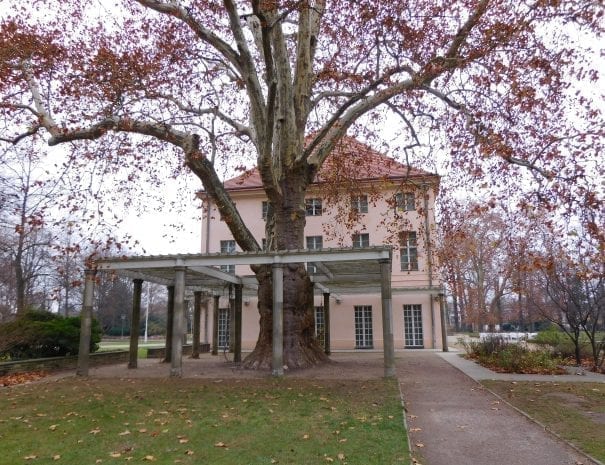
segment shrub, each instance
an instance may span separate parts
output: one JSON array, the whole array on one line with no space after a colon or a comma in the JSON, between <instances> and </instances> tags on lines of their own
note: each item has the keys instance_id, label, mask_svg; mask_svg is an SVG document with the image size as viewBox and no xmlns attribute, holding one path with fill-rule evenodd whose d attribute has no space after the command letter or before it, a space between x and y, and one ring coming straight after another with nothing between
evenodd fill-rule
<instances>
[{"instance_id":1,"label":"shrub","mask_svg":"<svg viewBox=\"0 0 605 465\"><path fill-rule=\"evenodd\" d=\"M33 311L26 313L14 321L0 325L0 357L7 355L12 359L38 358L69 355L77 355L79 348L80 324L80 317L64 317L48 312ZM101 328L97 321L93 319L90 348L91 352L97 351L101 337Z\"/></svg>"},{"instance_id":2,"label":"shrub","mask_svg":"<svg viewBox=\"0 0 605 465\"><path fill-rule=\"evenodd\" d=\"M495 336L487 338L484 341L464 343L465 349L467 353L467 357L475 360L482 365L500 372L515 373L562 373L564 370L559 367L562 363L561 357L553 356L548 350L530 350L525 346L514 343L506 343L503 338Z\"/></svg>"},{"instance_id":3,"label":"shrub","mask_svg":"<svg viewBox=\"0 0 605 465\"><path fill-rule=\"evenodd\" d=\"M553 324L544 330L540 331L537 335L531 342L543 346L549 347L552 353L562 358L575 358L575 346L571 338L556 326ZM581 358L591 357L591 348L590 343L583 334L580 339L580 352Z\"/></svg>"}]
</instances>

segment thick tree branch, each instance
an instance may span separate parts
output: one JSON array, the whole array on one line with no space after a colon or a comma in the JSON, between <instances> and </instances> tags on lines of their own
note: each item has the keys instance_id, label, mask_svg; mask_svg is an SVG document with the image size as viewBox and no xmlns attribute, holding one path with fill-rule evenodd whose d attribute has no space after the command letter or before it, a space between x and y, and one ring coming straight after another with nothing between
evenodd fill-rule
<instances>
[{"instance_id":1,"label":"thick tree branch","mask_svg":"<svg viewBox=\"0 0 605 465\"><path fill-rule=\"evenodd\" d=\"M109 117L89 127L73 130L61 130L50 139L49 146L77 140L93 140L102 137L109 131L133 133L150 136L178 147L184 151L187 165L201 180L206 191L218 208L221 216L229 227L235 239L242 249L250 251L261 249L258 244L244 223L234 203L224 188L211 162L202 153L199 148L199 139L197 135L183 132L175 129L169 125L160 123L134 120L127 118Z\"/></svg>"},{"instance_id":2,"label":"thick tree branch","mask_svg":"<svg viewBox=\"0 0 605 465\"><path fill-rule=\"evenodd\" d=\"M235 3L231 0L224 0L223 3L228 14L230 27L238 48L241 59L241 63L240 72L244 80L251 107L250 116L256 137L254 138L255 142L263 140L270 128L267 128L266 119L266 107L262 90L255 67L253 58L251 54L242 28L240 22L240 18ZM257 150L261 149L257 144Z\"/></svg>"},{"instance_id":3,"label":"thick tree branch","mask_svg":"<svg viewBox=\"0 0 605 465\"><path fill-rule=\"evenodd\" d=\"M306 1L301 10L299 17L299 24L297 44L297 56L294 83L294 106L296 113L296 117L297 127L303 130L311 109L310 98L314 79L313 66L318 39L319 31L321 20L325 7L325 0L317 1L315 7L311 7L310 2Z\"/></svg>"}]
</instances>

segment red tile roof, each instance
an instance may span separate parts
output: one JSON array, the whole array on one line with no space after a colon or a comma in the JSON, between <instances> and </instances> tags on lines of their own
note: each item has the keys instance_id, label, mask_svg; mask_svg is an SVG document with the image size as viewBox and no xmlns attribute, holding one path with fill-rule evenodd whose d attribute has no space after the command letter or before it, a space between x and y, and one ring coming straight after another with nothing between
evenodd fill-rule
<instances>
[{"instance_id":1,"label":"red tile roof","mask_svg":"<svg viewBox=\"0 0 605 465\"><path fill-rule=\"evenodd\" d=\"M362 181L379 180L399 180L407 178L436 177L435 174L406 165L384 155L354 138L345 136L337 145L325 162L316 177L314 183L331 182L337 182L341 180L358 180ZM224 181L224 187L228 190L241 190L262 188L262 182L257 168L253 168L234 178Z\"/></svg>"}]
</instances>

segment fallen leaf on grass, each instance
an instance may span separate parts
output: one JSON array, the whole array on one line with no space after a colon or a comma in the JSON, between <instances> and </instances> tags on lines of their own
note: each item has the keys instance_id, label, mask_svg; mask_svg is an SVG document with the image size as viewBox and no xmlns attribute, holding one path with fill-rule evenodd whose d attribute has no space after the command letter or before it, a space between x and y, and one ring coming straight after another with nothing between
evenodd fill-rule
<instances>
[{"instance_id":1,"label":"fallen leaf on grass","mask_svg":"<svg viewBox=\"0 0 605 465\"><path fill-rule=\"evenodd\" d=\"M60 460L61 456L62 455L57 454L55 455L53 455L52 458L54 461Z\"/></svg>"},{"instance_id":2,"label":"fallen leaf on grass","mask_svg":"<svg viewBox=\"0 0 605 465\"><path fill-rule=\"evenodd\" d=\"M117 452L112 452L108 455L113 458L117 458L121 457L122 454L121 453L116 451Z\"/></svg>"},{"instance_id":3,"label":"fallen leaf on grass","mask_svg":"<svg viewBox=\"0 0 605 465\"><path fill-rule=\"evenodd\" d=\"M214 444L215 447L224 448L228 447L227 446L225 443L221 442L218 442Z\"/></svg>"},{"instance_id":4,"label":"fallen leaf on grass","mask_svg":"<svg viewBox=\"0 0 605 465\"><path fill-rule=\"evenodd\" d=\"M147 455L142 459L145 461L156 461L156 458L152 455Z\"/></svg>"},{"instance_id":5,"label":"fallen leaf on grass","mask_svg":"<svg viewBox=\"0 0 605 465\"><path fill-rule=\"evenodd\" d=\"M57 424L52 424L54 425L50 425L48 429L52 431L55 431L58 426Z\"/></svg>"},{"instance_id":6,"label":"fallen leaf on grass","mask_svg":"<svg viewBox=\"0 0 605 465\"><path fill-rule=\"evenodd\" d=\"M23 458L26 460L32 460L37 459L37 455L32 455L34 454L26 456Z\"/></svg>"},{"instance_id":7,"label":"fallen leaf on grass","mask_svg":"<svg viewBox=\"0 0 605 465\"><path fill-rule=\"evenodd\" d=\"M304 434L302 438L303 439L307 440L308 438L309 440L309 436L308 434Z\"/></svg>"},{"instance_id":8,"label":"fallen leaf on grass","mask_svg":"<svg viewBox=\"0 0 605 465\"><path fill-rule=\"evenodd\" d=\"M344 461L345 460L345 456L344 453L339 453L338 452L337 457L340 461Z\"/></svg>"},{"instance_id":9,"label":"fallen leaf on grass","mask_svg":"<svg viewBox=\"0 0 605 465\"><path fill-rule=\"evenodd\" d=\"M185 455L194 455L194 451L192 450L186 450Z\"/></svg>"},{"instance_id":10,"label":"fallen leaf on grass","mask_svg":"<svg viewBox=\"0 0 605 465\"><path fill-rule=\"evenodd\" d=\"M126 430L117 434L120 436L123 436L131 434L129 430Z\"/></svg>"},{"instance_id":11,"label":"fallen leaf on grass","mask_svg":"<svg viewBox=\"0 0 605 465\"><path fill-rule=\"evenodd\" d=\"M95 435L97 434L101 432L102 431L98 428L96 428L92 430L88 433L91 434Z\"/></svg>"}]
</instances>

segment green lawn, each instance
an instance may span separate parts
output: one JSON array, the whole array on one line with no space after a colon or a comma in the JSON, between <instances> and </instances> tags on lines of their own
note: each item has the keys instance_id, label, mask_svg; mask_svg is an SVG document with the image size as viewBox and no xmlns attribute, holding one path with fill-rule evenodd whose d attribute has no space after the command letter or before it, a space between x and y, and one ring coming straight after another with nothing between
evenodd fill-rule
<instances>
[{"instance_id":1,"label":"green lawn","mask_svg":"<svg viewBox=\"0 0 605 465\"><path fill-rule=\"evenodd\" d=\"M527 413L559 435L594 457L605 462L605 384L601 383L509 382L497 381L481 381L485 386L497 393L513 405Z\"/></svg>"},{"instance_id":2,"label":"green lawn","mask_svg":"<svg viewBox=\"0 0 605 465\"><path fill-rule=\"evenodd\" d=\"M285 464L298 465L331 463L368 465L410 464L397 382L384 380L360 381L272 380L221 381L217 380L164 379L118 380L70 378L55 382L32 384L0 389L0 464L38 463L103 464L133 463L238 465Z\"/></svg>"}]
</instances>

